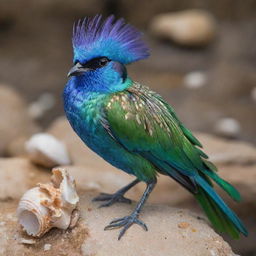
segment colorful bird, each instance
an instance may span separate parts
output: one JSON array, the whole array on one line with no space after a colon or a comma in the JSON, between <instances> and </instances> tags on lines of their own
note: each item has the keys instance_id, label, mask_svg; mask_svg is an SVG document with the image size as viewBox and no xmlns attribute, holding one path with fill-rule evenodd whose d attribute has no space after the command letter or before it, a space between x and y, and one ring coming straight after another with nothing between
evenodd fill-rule
<instances>
[{"instance_id":1,"label":"colorful bird","mask_svg":"<svg viewBox=\"0 0 256 256\"><path fill-rule=\"evenodd\" d=\"M240 200L239 192L230 184L219 177L215 166L207 160L207 156L200 148L201 144L184 125L180 122L173 109L162 97L148 88L132 80L127 73L126 65L145 58L149 57L149 50L141 38L141 33L132 26L125 23L123 19L116 19L113 15L103 20L100 14L94 17L81 20L74 25L73 34L74 65L68 73L69 79L63 94L65 112L70 123L74 130L87 146L112 165L136 177L134 181L112 195L103 193L93 200L98 201L104 201L102 207L109 206L117 202L130 203L131 201L123 196L127 191L141 181L146 183L147 187L133 212L129 215L112 221L105 229L122 228L118 238L119 240L132 224L137 224L147 230L146 224L139 219L140 212L150 193L155 187L159 172L172 178L194 195L217 231L226 232L234 238L238 238L240 233L247 235L247 230L237 216L225 203L213 188L213 181L223 189L236 201Z\"/></svg>"}]
</instances>

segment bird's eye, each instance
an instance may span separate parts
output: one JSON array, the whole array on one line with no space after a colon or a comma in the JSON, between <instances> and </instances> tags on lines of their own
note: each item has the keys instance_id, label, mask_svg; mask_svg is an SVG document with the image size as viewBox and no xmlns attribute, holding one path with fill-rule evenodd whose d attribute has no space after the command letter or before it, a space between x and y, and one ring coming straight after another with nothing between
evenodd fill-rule
<instances>
[{"instance_id":1,"label":"bird's eye","mask_svg":"<svg viewBox=\"0 0 256 256\"><path fill-rule=\"evenodd\" d=\"M99 61L99 66L102 67L106 65L109 61L108 58L104 57L102 58L100 58Z\"/></svg>"},{"instance_id":2,"label":"bird's eye","mask_svg":"<svg viewBox=\"0 0 256 256\"><path fill-rule=\"evenodd\" d=\"M84 68L88 68L92 70L95 70L102 67L106 66L109 61L110 63L110 60L106 57L98 57L100 58L95 58L87 62L82 64L82 65Z\"/></svg>"}]
</instances>

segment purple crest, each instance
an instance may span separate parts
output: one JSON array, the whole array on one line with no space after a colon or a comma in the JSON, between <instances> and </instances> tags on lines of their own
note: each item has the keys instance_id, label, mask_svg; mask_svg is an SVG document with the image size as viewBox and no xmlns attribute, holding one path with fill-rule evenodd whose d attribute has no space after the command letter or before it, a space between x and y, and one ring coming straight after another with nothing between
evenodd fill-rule
<instances>
[{"instance_id":1,"label":"purple crest","mask_svg":"<svg viewBox=\"0 0 256 256\"><path fill-rule=\"evenodd\" d=\"M88 17L75 23L73 29L73 37L72 41L74 50L74 60L87 61L93 58L105 56L112 60L114 60L124 64L128 64L135 61L149 57L149 50L141 38L142 33L132 26L124 22L124 19L117 19L112 15L103 20L101 15L97 15L93 17Z\"/></svg>"}]
</instances>

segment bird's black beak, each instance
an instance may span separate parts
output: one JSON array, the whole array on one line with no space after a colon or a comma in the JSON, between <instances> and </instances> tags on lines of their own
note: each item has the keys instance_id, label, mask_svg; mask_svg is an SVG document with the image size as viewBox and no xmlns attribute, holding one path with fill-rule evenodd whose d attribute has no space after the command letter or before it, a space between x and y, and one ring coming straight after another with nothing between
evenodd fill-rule
<instances>
[{"instance_id":1,"label":"bird's black beak","mask_svg":"<svg viewBox=\"0 0 256 256\"><path fill-rule=\"evenodd\" d=\"M88 68L83 67L79 62L75 64L69 71L67 75L67 77L76 76L82 75L84 73L92 69Z\"/></svg>"}]
</instances>

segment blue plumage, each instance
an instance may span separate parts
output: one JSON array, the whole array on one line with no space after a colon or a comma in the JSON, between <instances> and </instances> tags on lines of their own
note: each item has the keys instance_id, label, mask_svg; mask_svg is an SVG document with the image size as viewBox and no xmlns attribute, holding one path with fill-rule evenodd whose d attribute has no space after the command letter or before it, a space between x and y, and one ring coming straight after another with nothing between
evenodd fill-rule
<instances>
[{"instance_id":1,"label":"blue plumage","mask_svg":"<svg viewBox=\"0 0 256 256\"><path fill-rule=\"evenodd\" d=\"M109 206L116 202L131 202L123 196L131 187L142 181L147 182L147 187L140 201L131 215L112 222L105 228L123 227L119 239L130 226L135 223L147 230L146 226L138 217L142 207L156 183L158 172L170 176L195 196L216 229L222 232L226 232L235 238L239 238L239 233L247 234L245 227L236 215L224 202L212 188L212 180L225 190L232 198L238 201L240 197L239 192L228 183L219 177L213 164L206 160L207 156L198 147L202 145L179 120L171 106L163 100L161 96L133 81L127 73L125 65L149 56L149 51L141 37L141 33L129 24L125 24L123 19L115 20L114 16L109 16L106 20L102 20L101 14L91 18L85 18L74 25L73 34L74 64L69 73L70 78L64 90L64 108L70 124L86 145L112 165L124 171L137 177L135 181L111 195L107 194L101 195L95 200L106 202L101 206Z\"/></svg>"},{"instance_id":2,"label":"blue plumage","mask_svg":"<svg viewBox=\"0 0 256 256\"><path fill-rule=\"evenodd\" d=\"M73 34L74 62L82 58L85 62L93 58L105 56L123 64L127 64L149 57L149 51L146 45L141 39L141 32L129 24L125 24L124 19L115 20L113 15L109 16L104 22L101 15L97 15L91 18L86 18L83 20L78 21L78 23L74 25Z\"/></svg>"}]
</instances>

